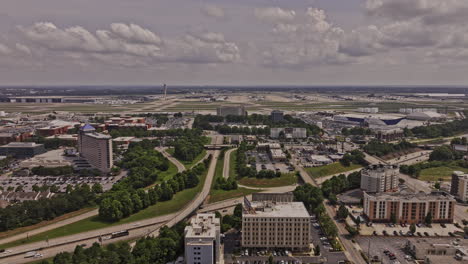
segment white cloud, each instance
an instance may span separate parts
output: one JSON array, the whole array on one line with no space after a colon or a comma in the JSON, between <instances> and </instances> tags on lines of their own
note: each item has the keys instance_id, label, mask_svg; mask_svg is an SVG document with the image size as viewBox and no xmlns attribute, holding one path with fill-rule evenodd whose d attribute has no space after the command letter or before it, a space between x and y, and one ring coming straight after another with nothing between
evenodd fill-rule
<instances>
[{"instance_id":1,"label":"white cloud","mask_svg":"<svg viewBox=\"0 0 468 264\"><path fill-rule=\"evenodd\" d=\"M294 10L290 10L282 9L278 7L269 7L267 8L256 8L254 11L255 16L260 20L268 22L278 23L279 22L285 22L294 20L296 13Z\"/></svg>"},{"instance_id":2,"label":"white cloud","mask_svg":"<svg viewBox=\"0 0 468 264\"><path fill-rule=\"evenodd\" d=\"M211 5L204 5L201 9L202 14L209 17L220 19L225 17L225 13L224 9L217 6Z\"/></svg>"},{"instance_id":3,"label":"white cloud","mask_svg":"<svg viewBox=\"0 0 468 264\"><path fill-rule=\"evenodd\" d=\"M22 53L24 54L31 55L31 50L27 46L20 43L16 43L15 46L16 50L17 50Z\"/></svg>"},{"instance_id":4,"label":"white cloud","mask_svg":"<svg viewBox=\"0 0 468 264\"><path fill-rule=\"evenodd\" d=\"M113 33L122 38L126 39L131 42L140 43L152 44L159 45L162 41L160 37L154 33L147 29L145 29L137 25L133 24L128 25L121 23L112 23L111 28Z\"/></svg>"},{"instance_id":5,"label":"white cloud","mask_svg":"<svg viewBox=\"0 0 468 264\"><path fill-rule=\"evenodd\" d=\"M24 38L28 41L30 45L46 51L58 54L65 54L65 58L76 60L97 59L104 62L113 62L119 65L129 66L144 65L154 65L158 63L230 63L240 60L239 49L235 43L226 41L224 35L216 32L207 32L200 34L191 34L179 39L163 39L153 32L134 24L113 23L110 30L97 30L94 34L79 26L62 29L51 23L37 23L28 27L18 27Z\"/></svg>"}]
</instances>

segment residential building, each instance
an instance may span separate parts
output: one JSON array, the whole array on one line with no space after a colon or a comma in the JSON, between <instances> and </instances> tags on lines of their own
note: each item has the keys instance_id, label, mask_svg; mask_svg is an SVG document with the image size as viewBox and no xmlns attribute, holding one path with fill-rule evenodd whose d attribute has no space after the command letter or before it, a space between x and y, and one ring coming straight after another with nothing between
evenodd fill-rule
<instances>
[{"instance_id":1,"label":"residential building","mask_svg":"<svg viewBox=\"0 0 468 264\"><path fill-rule=\"evenodd\" d=\"M394 165L371 165L361 171L361 189L369 193L378 193L385 192L394 191L398 190L399 178L399 170L398 166Z\"/></svg>"},{"instance_id":2,"label":"residential building","mask_svg":"<svg viewBox=\"0 0 468 264\"><path fill-rule=\"evenodd\" d=\"M185 259L187 264L211 264L220 263L220 219L215 217L215 214L209 213L211 214L198 214L193 218L191 219L190 224L185 229Z\"/></svg>"},{"instance_id":3,"label":"residential building","mask_svg":"<svg viewBox=\"0 0 468 264\"><path fill-rule=\"evenodd\" d=\"M90 165L99 170L105 173L109 172L113 166L113 159L112 138L111 136L99 133L96 133L94 127L88 124L87 124L81 128L78 135L78 149L80 156L86 159Z\"/></svg>"},{"instance_id":4,"label":"residential building","mask_svg":"<svg viewBox=\"0 0 468 264\"><path fill-rule=\"evenodd\" d=\"M50 198L55 194L49 191L43 192L16 192L10 191L4 192L0 191L0 200L6 201L10 203L22 202L27 201L36 201L40 199L45 199Z\"/></svg>"},{"instance_id":5,"label":"residential building","mask_svg":"<svg viewBox=\"0 0 468 264\"><path fill-rule=\"evenodd\" d=\"M404 137L404 133L403 129L399 128L393 128L389 129L376 129L375 134L376 132L376 138L382 141L393 141L398 140Z\"/></svg>"},{"instance_id":6,"label":"residential building","mask_svg":"<svg viewBox=\"0 0 468 264\"><path fill-rule=\"evenodd\" d=\"M243 206L244 210L242 217L242 246L248 248L264 248L268 249L275 248L285 248L294 251L309 251L311 240L310 232L311 230L310 215L302 202L277 202L269 200L265 201L256 201L250 202L245 197Z\"/></svg>"},{"instance_id":7,"label":"residential building","mask_svg":"<svg viewBox=\"0 0 468 264\"><path fill-rule=\"evenodd\" d=\"M225 117L230 115L235 116L246 116L247 114L247 113L244 106L242 105L224 105L217 108L217 115Z\"/></svg>"},{"instance_id":8,"label":"residential building","mask_svg":"<svg viewBox=\"0 0 468 264\"><path fill-rule=\"evenodd\" d=\"M463 172L459 171L454 171L452 175L450 193L454 196L459 200L463 202L467 202L468 200L468 175Z\"/></svg>"},{"instance_id":9,"label":"residential building","mask_svg":"<svg viewBox=\"0 0 468 264\"><path fill-rule=\"evenodd\" d=\"M271 128L270 131L270 137L272 138L276 138L295 139L300 139L307 138L307 132L306 128Z\"/></svg>"},{"instance_id":10,"label":"residential building","mask_svg":"<svg viewBox=\"0 0 468 264\"><path fill-rule=\"evenodd\" d=\"M271 112L270 117L273 123L274 122L280 122L284 121L284 113L283 111L275 110Z\"/></svg>"},{"instance_id":11,"label":"residential building","mask_svg":"<svg viewBox=\"0 0 468 264\"><path fill-rule=\"evenodd\" d=\"M11 156L15 158L30 158L35 156L46 152L45 148L43 144L37 144L33 142L12 142L8 144L3 146L0 146L0 155L5 156Z\"/></svg>"},{"instance_id":12,"label":"residential building","mask_svg":"<svg viewBox=\"0 0 468 264\"><path fill-rule=\"evenodd\" d=\"M55 135L66 134L70 126L66 125L62 126L48 126L40 128L37 129L36 132L37 135L44 137L54 136Z\"/></svg>"},{"instance_id":13,"label":"residential building","mask_svg":"<svg viewBox=\"0 0 468 264\"><path fill-rule=\"evenodd\" d=\"M440 223L453 223L455 204L456 202L453 196L444 192L421 193L413 193L405 191L397 193L380 193L372 194L364 192L364 213L371 222L391 222L394 217L398 222L410 224L415 223L424 223L427 215L431 213L433 222Z\"/></svg>"},{"instance_id":14,"label":"residential building","mask_svg":"<svg viewBox=\"0 0 468 264\"><path fill-rule=\"evenodd\" d=\"M29 138L32 137L33 134L31 130L21 129L6 129L8 130L4 130L0 131L0 145L4 145L13 142L20 142L24 141Z\"/></svg>"}]
</instances>

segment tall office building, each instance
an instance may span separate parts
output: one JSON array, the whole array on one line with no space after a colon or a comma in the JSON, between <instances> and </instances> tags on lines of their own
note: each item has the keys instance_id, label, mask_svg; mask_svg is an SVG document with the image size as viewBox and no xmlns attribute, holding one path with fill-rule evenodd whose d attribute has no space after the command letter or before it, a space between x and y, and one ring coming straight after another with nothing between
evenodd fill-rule
<instances>
[{"instance_id":1,"label":"tall office building","mask_svg":"<svg viewBox=\"0 0 468 264\"><path fill-rule=\"evenodd\" d=\"M216 218L214 214L197 214L196 217L191 219L190 225L185 228L185 259L187 264L214 264L220 262L220 219Z\"/></svg>"},{"instance_id":2,"label":"tall office building","mask_svg":"<svg viewBox=\"0 0 468 264\"><path fill-rule=\"evenodd\" d=\"M111 136L98 133L96 131L91 125L87 124L80 129L78 137L78 149L80 156L86 159L90 165L99 170L105 173L109 172L113 166L113 159L112 138Z\"/></svg>"},{"instance_id":3,"label":"tall office building","mask_svg":"<svg viewBox=\"0 0 468 264\"><path fill-rule=\"evenodd\" d=\"M242 216L242 246L249 248L286 248L295 251L306 251L310 248L311 238L310 234L311 230L310 215L302 202L275 202L271 199L251 202L245 199L244 204L244 212Z\"/></svg>"},{"instance_id":4,"label":"tall office building","mask_svg":"<svg viewBox=\"0 0 468 264\"><path fill-rule=\"evenodd\" d=\"M434 192L427 194L422 192L418 193L401 192L399 193L385 193L369 194L364 192L364 212L371 222L392 222L392 215L398 222L411 224L424 223L427 215L431 212L433 222L446 223L453 223L455 205L456 202L452 195L442 192Z\"/></svg>"},{"instance_id":5,"label":"tall office building","mask_svg":"<svg viewBox=\"0 0 468 264\"><path fill-rule=\"evenodd\" d=\"M284 113L283 111L275 110L273 112L272 110L270 117L273 123L274 122L280 122L284 121Z\"/></svg>"},{"instance_id":6,"label":"tall office building","mask_svg":"<svg viewBox=\"0 0 468 264\"><path fill-rule=\"evenodd\" d=\"M392 165L371 165L361 171L361 189L369 193L379 193L398 190L399 169L398 166Z\"/></svg>"},{"instance_id":7,"label":"tall office building","mask_svg":"<svg viewBox=\"0 0 468 264\"><path fill-rule=\"evenodd\" d=\"M454 171L452 175L451 186L451 188L450 193L456 197L458 199L463 202L467 202L468 200L468 174L466 174L460 171Z\"/></svg>"},{"instance_id":8,"label":"tall office building","mask_svg":"<svg viewBox=\"0 0 468 264\"><path fill-rule=\"evenodd\" d=\"M221 106L217 108L217 115L225 117L229 115L236 116L246 116L247 114L247 113L244 106L242 105L224 105L226 106Z\"/></svg>"}]
</instances>

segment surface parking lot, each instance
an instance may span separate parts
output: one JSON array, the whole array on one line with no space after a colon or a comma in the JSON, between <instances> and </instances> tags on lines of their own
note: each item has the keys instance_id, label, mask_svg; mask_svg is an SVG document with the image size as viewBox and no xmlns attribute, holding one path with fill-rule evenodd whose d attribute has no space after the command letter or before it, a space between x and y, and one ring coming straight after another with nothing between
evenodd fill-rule
<instances>
[{"instance_id":1,"label":"surface parking lot","mask_svg":"<svg viewBox=\"0 0 468 264\"><path fill-rule=\"evenodd\" d=\"M5 191L10 187L16 188L21 185L23 186L23 191L27 192L31 192L34 185L40 186L47 185L49 186L54 185L58 187L60 192L65 192L67 185L87 184L91 186L96 183L100 183L103 187L104 191L108 190L118 181L123 177L121 176L110 177L104 176L92 177L66 176L68 177L62 176L53 177L49 176L17 177L10 177L2 176L0 179L0 186L2 186Z\"/></svg>"},{"instance_id":2,"label":"surface parking lot","mask_svg":"<svg viewBox=\"0 0 468 264\"><path fill-rule=\"evenodd\" d=\"M408 238L400 237L390 237L360 236L355 239L359 244L366 255L369 251L371 257L377 256L382 262L383 264L404 263L415 263L414 261L405 259L406 254L407 255L403 249L406 242ZM389 256L384 253L385 250L387 250L395 255L396 259L391 260Z\"/></svg>"},{"instance_id":3,"label":"surface parking lot","mask_svg":"<svg viewBox=\"0 0 468 264\"><path fill-rule=\"evenodd\" d=\"M263 152L249 152L250 156L255 158L256 160L256 170L259 171L264 170L279 171L282 173L286 173L290 172L288 169L289 167L285 162L272 161L267 153Z\"/></svg>"},{"instance_id":4,"label":"surface parking lot","mask_svg":"<svg viewBox=\"0 0 468 264\"><path fill-rule=\"evenodd\" d=\"M380 236L385 235L384 230L388 236L406 236L409 231L409 226L411 225L402 226L398 224L390 226L385 224L376 224L374 223L370 228L364 224L361 225L361 229L360 233L363 235L372 235L375 230L375 234ZM415 236L424 237L438 237L443 236L445 237L450 236L450 233L454 234L456 232L464 232L453 224L447 224L443 225L434 223L429 227L422 225L416 228Z\"/></svg>"}]
</instances>

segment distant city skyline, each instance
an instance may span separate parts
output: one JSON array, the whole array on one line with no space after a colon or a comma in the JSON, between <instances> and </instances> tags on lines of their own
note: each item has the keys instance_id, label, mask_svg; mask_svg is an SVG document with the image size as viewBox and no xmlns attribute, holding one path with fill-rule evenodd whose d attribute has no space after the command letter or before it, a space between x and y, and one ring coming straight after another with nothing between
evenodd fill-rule
<instances>
[{"instance_id":1,"label":"distant city skyline","mask_svg":"<svg viewBox=\"0 0 468 264\"><path fill-rule=\"evenodd\" d=\"M468 28L465 24L468 16L468 2L463 0L309 0L280 1L264 0L206 0L202 1L186 0L133 1L129 0L73 0L65 2L61 0L19 0L3 2L0 12L0 85L158 85L164 83L171 85L228 85L233 86L280 85L303 86L332 85L445 85L467 86L468 79Z\"/></svg>"}]
</instances>

